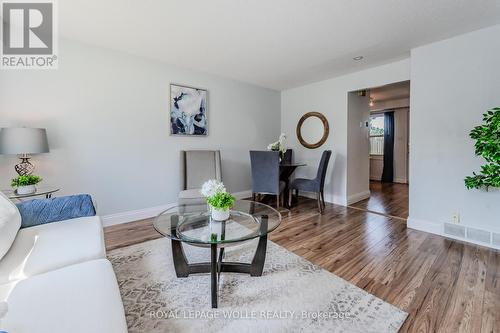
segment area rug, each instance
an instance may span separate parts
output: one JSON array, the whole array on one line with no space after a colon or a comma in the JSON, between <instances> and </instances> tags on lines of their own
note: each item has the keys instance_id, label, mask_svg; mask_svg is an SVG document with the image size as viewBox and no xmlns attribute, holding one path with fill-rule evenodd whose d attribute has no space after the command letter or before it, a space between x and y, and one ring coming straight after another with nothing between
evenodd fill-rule
<instances>
[{"instance_id":1,"label":"area rug","mask_svg":"<svg viewBox=\"0 0 500 333\"><path fill-rule=\"evenodd\" d=\"M407 317L406 313L272 242L268 242L267 254L264 272L261 277L254 277L244 274L222 273L219 286L219 309L212 309L210 299L210 276L206 274L192 275L186 278L176 278L169 239L158 239L111 251L108 256L114 267L123 300L129 332L339 332L397 332ZM254 242L227 249L225 260L250 262L256 247ZM210 253L207 249L185 246L186 255L190 262L209 261Z\"/></svg>"}]
</instances>

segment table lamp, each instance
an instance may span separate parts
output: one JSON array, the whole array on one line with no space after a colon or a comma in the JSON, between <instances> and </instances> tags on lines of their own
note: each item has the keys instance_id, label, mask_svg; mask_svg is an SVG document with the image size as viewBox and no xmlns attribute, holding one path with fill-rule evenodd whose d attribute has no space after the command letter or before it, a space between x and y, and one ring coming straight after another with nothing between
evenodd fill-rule
<instances>
[{"instance_id":1,"label":"table lamp","mask_svg":"<svg viewBox=\"0 0 500 333\"><path fill-rule=\"evenodd\" d=\"M25 175L30 175L34 170L34 166L30 161L30 155L33 154L45 153L49 152L48 140L47 139L46 130L41 128L21 128L0 128L0 154L9 155L19 155L21 162L15 165L15 170L20 176Z\"/></svg>"}]
</instances>

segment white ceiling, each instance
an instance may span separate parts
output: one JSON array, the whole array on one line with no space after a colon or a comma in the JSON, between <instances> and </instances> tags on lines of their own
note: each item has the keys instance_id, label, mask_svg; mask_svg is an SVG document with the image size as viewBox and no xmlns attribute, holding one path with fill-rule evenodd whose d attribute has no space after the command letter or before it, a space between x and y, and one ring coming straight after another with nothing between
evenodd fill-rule
<instances>
[{"instance_id":1,"label":"white ceiling","mask_svg":"<svg viewBox=\"0 0 500 333\"><path fill-rule=\"evenodd\" d=\"M410 81L403 81L401 82L395 83L383 86L370 89L370 98L372 98L374 102L383 102L383 101L400 99L409 98L410 96Z\"/></svg>"},{"instance_id":2,"label":"white ceiling","mask_svg":"<svg viewBox=\"0 0 500 333\"><path fill-rule=\"evenodd\" d=\"M232 78L266 87L280 90L354 71L408 56L411 48L484 27L500 23L500 0L214 0L58 0L60 32L62 36L91 44L160 60L171 64ZM351 59L359 55L365 56L362 61L356 62Z\"/></svg>"}]
</instances>

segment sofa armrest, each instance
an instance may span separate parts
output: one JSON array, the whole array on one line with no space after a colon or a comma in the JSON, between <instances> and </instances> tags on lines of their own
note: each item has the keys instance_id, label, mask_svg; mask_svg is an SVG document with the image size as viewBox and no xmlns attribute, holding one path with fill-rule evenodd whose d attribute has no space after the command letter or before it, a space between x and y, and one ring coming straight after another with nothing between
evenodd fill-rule
<instances>
[{"instance_id":1,"label":"sofa armrest","mask_svg":"<svg viewBox=\"0 0 500 333\"><path fill-rule=\"evenodd\" d=\"M38 199L22 202L17 204L22 219L21 228L29 227L48 223L66 220L80 217L93 216L97 214L90 195L86 194L82 194L80 195L76 195L52 198L48 199Z\"/></svg>"}]
</instances>

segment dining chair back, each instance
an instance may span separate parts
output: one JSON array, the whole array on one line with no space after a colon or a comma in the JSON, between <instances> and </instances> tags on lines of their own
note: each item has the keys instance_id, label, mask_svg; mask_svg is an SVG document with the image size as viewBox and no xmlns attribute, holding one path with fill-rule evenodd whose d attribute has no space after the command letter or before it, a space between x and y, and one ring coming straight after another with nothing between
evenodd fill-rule
<instances>
[{"instance_id":1,"label":"dining chair back","mask_svg":"<svg viewBox=\"0 0 500 333\"><path fill-rule=\"evenodd\" d=\"M187 151L181 151L180 161L181 165L180 167L181 175L181 190L197 189L201 188L204 182L211 179L215 179L221 181L221 164L220 151L216 150L191 150Z\"/></svg>"},{"instance_id":2,"label":"dining chair back","mask_svg":"<svg viewBox=\"0 0 500 333\"><path fill-rule=\"evenodd\" d=\"M331 150L325 150L322 154L322 156L318 167L316 179L319 181L319 190L323 192L326 175L326 174L330 158L331 158L332 152Z\"/></svg>"},{"instance_id":3,"label":"dining chair back","mask_svg":"<svg viewBox=\"0 0 500 333\"><path fill-rule=\"evenodd\" d=\"M205 181L212 179L222 181L221 172L221 162L220 151L202 150L192 150L188 151L180 151L180 191L178 195L178 204L187 203L204 202L204 199L200 191Z\"/></svg>"},{"instance_id":4,"label":"dining chair back","mask_svg":"<svg viewBox=\"0 0 500 333\"><path fill-rule=\"evenodd\" d=\"M293 150L291 149L287 149L281 161L282 164L291 164L293 160Z\"/></svg>"},{"instance_id":5,"label":"dining chair back","mask_svg":"<svg viewBox=\"0 0 500 333\"><path fill-rule=\"evenodd\" d=\"M292 181L289 192L289 205L291 205L292 199L292 193L295 189L297 197L298 199L299 191L311 192L316 193L317 197L318 207L320 213L323 213L325 207L324 192L324 188L328 164L332 154L332 150L325 150L322 154L318 167L316 176L314 179L310 179L298 178Z\"/></svg>"},{"instance_id":6,"label":"dining chair back","mask_svg":"<svg viewBox=\"0 0 500 333\"><path fill-rule=\"evenodd\" d=\"M279 208L280 195L285 187L285 182L280 181L279 158L279 152L273 151L250 151L251 168L252 178L252 196L255 201L256 194L267 194L276 195L277 203L277 207Z\"/></svg>"},{"instance_id":7,"label":"dining chair back","mask_svg":"<svg viewBox=\"0 0 500 333\"><path fill-rule=\"evenodd\" d=\"M252 176L252 193L271 194L279 194L279 152L273 151L250 151L251 168Z\"/></svg>"}]
</instances>

